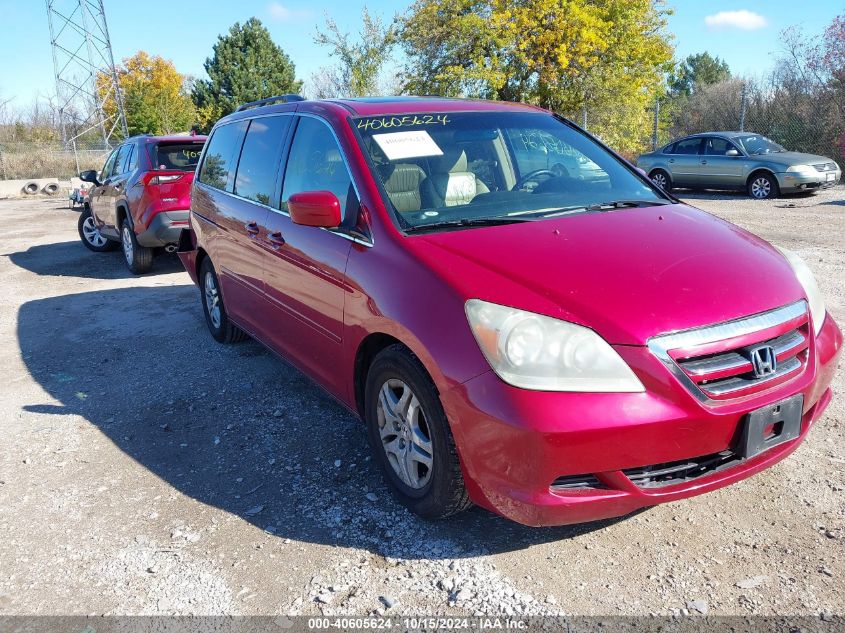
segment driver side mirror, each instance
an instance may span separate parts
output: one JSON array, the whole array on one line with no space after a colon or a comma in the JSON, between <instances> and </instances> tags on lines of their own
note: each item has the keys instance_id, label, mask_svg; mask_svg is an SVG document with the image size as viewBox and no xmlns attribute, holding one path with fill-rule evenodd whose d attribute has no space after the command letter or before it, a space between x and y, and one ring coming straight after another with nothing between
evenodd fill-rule
<instances>
[{"instance_id":1,"label":"driver side mirror","mask_svg":"<svg viewBox=\"0 0 845 633\"><path fill-rule=\"evenodd\" d=\"M735 148L731 148L726 151L725 155L729 157L733 157L740 156L740 153Z\"/></svg>"},{"instance_id":2,"label":"driver side mirror","mask_svg":"<svg viewBox=\"0 0 845 633\"><path fill-rule=\"evenodd\" d=\"M341 223L341 212L340 203L336 195L329 191L309 191L291 195L287 204L291 219L295 223L300 225L327 228L337 228Z\"/></svg>"},{"instance_id":3,"label":"driver side mirror","mask_svg":"<svg viewBox=\"0 0 845 633\"><path fill-rule=\"evenodd\" d=\"M80 180L94 184L95 186L99 186L101 184L97 177L97 170L86 170L79 173Z\"/></svg>"}]
</instances>

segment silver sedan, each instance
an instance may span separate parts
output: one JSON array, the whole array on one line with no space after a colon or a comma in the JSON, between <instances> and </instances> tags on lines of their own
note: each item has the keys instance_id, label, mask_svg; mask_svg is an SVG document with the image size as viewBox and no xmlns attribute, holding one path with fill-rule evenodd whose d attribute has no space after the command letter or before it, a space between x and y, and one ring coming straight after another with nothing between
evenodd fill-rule
<instances>
[{"instance_id":1,"label":"silver sedan","mask_svg":"<svg viewBox=\"0 0 845 633\"><path fill-rule=\"evenodd\" d=\"M776 197L780 194L814 190L834 186L841 179L841 169L833 159L822 156L788 151L778 144L760 135L746 132L709 132L689 136L672 142L662 148L638 157L637 166L644 170L655 183L666 190L676 187L686 188L745 189L752 198L762 199Z\"/></svg>"}]
</instances>

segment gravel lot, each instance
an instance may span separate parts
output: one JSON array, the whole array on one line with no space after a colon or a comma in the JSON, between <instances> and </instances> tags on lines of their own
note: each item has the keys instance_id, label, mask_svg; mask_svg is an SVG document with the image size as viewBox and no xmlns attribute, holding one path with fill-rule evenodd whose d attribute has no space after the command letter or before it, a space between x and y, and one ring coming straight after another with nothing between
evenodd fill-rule
<instances>
[{"instance_id":1,"label":"gravel lot","mask_svg":"<svg viewBox=\"0 0 845 633\"><path fill-rule=\"evenodd\" d=\"M716 493L658 507L618 521L552 529L526 529L477 508L447 522L428 523L414 518L393 500L371 461L361 424L299 373L254 342L223 348L207 335L196 290L174 256L157 259L153 274L135 279L126 272L119 253L100 255L85 250L76 236L77 214L55 200L0 201L0 421L0 614L360 614L380 612L395 614L671 614L678 613L807 615L845 612L845 398L845 370L836 377L837 397L804 445L789 459L761 475ZM730 195L690 194L690 202L804 255L816 273L832 314L845 324L845 186L818 195L762 202Z\"/></svg>"}]
</instances>

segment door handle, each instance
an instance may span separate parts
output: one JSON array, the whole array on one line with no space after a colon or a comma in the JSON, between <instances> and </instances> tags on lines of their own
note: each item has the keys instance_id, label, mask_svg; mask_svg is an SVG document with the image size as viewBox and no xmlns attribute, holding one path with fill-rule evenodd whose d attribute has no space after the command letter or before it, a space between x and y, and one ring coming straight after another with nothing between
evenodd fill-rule
<instances>
[{"instance_id":1,"label":"door handle","mask_svg":"<svg viewBox=\"0 0 845 633\"><path fill-rule=\"evenodd\" d=\"M271 244L274 249L279 249L286 243L280 231L277 231L272 233L268 234L268 240Z\"/></svg>"},{"instance_id":2,"label":"door handle","mask_svg":"<svg viewBox=\"0 0 845 633\"><path fill-rule=\"evenodd\" d=\"M702 165L706 165L707 163L707 161L702 159L701 162Z\"/></svg>"},{"instance_id":3,"label":"door handle","mask_svg":"<svg viewBox=\"0 0 845 633\"><path fill-rule=\"evenodd\" d=\"M258 234L260 230L256 222L249 222L244 225L244 228L247 234L254 236Z\"/></svg>"},{"instance_id":4,"label":"door handle","mask_svg":"<svg viewBox=\"0 0 845 633\"><path fill-rule=\"evenodd\" d=\"M669 163L673 163L676 161L673 159L669 159L668 161Z\"/></svg>"}]
</instances>

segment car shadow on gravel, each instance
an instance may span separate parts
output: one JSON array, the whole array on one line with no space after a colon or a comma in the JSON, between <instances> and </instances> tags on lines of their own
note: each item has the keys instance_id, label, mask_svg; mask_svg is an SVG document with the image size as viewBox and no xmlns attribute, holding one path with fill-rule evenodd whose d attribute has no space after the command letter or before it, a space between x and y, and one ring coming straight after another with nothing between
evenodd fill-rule
<instances>
[{"instance_id":1,"label":"car shadow on gravel","mask_svg":"<svg viewBox=\"0 0 845 633\"><path fill-rule=\"evenodd\" d=\"M135 277L127 268L120 250L103 253L97 253L87 250L79 240L32 246L24 251L6 254L14 264L40 276L51 276L74 277L109 280ZM163 274L184 271L183 265L175 254L163 253L155 257L152 271L149 275Z\"/></svg>"},{"instance_id":2,"label":"car shadow on gravel","mask_svg":"<svg viewBox=\"0 0 845 633\"><path fill-rule=\"evenodd\" d=\"M377 554L399 558L456 558L523 549L539 543L574 537L609 525L614 521L547 529L526 528L478 508L444 521L430 522L415 518L392 498L373 462L361 422L293 367L252 341L234 346L220 346L207 333L194 286L136 287L66 295L30 301L21 306L18 316L18 338L25 365L41 387L61 404L31 404L25 410L44 415L79 415L95 425L120 449L180 493L238 516L279 538L365 549ZM137 518L141 522L150 510L139 503Z\"/></svg>"}]
</instances>

